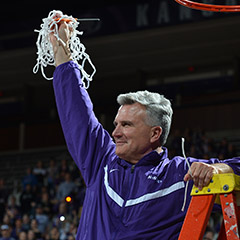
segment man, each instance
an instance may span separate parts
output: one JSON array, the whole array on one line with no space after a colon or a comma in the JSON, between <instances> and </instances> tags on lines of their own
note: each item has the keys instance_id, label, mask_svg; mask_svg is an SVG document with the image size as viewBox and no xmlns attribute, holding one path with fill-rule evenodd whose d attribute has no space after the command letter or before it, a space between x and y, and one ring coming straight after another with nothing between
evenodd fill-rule
<instances>
[{"instance_id":1,"label":"man","mask_svg":"<svg viewBox=\"0 0 240 240\"><path fill-rule=\"evenodd\" d=\"M120 107L114 121L115 129L112 134L115 142L103 128L94 115L92 104L86 91L82 86L79 69L76 63L71 61L71 54L68 47L64 47L52 34L51 39L55 56L56 68L54 75L54 86L56 101L61 122L68 148L74 160L81 171L87 187L86 195L83 210L77 235L77 239L82 240L138 239L147 240L162 239L160 240L177 239L187 210L181 211L184 199L185 181L193 180L194 184L200 189L208 184L214 173L227 173L232 172L239 173L240 167L240 159L236 158L221 162L215 158L208 161L189 158L192 167L190 172L183 157L176 157L169 161L167 155L167 150L164 146L171 126L172 110L169 100L158 94L145 91L120 95L118 99ZM66 23L62 23L59 28L60 37L66 44L71 33ZM187 205L191 199L188 193Z\"/></svg>"},{"instance_id":2,"label":"man","mask_svg":"<svg viewBox=\"0 0 240 240\"><path fill-rule=\"evenodd\" d=\"M57 200L60 202L65 199L68 195L73 194L73 192L76 192L77 187L75 183L71 180L71 174L68 172L66 172L64 178L65 176L65 181L63 181L63 182L59 184L57 191Z\"/></svg>"},{"instance_id":3,"label":"man","mask_svg":"<svg viewBox=\"0 0 240 240\"><path fill-rule=\"evenodd\" d=\"M11 237L11 230L9 226L4 224L4 225L1 226L1 235L0 240L15 240L15 238Z\"/></svg>"}]
</instances>

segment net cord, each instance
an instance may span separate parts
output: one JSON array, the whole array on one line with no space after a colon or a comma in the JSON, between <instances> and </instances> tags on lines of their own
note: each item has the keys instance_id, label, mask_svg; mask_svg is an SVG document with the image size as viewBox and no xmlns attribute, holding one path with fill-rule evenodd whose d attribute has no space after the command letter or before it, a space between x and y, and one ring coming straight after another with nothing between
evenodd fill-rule
<instances>
[{"instance_id":1,"label":"net cord","mask_svg":"<svg viewBox=\"0 0 240 240\"><path fill-rule=\"evenodd\" d=\"M45 68L48 66L55 66L55 62L53 49L50 40L50 34L52 33L61 44L66 48L66 44L59 36L58 29L59 23L65 19L69 19L68 23L67 23L72 30L71 36L69 40L69 48L71 52L72 60L78 63L81 74L82 79L83 87L87 89L90 85L90 83L93 79L94 74L96 73L96 69L89 56L86 52L86 48L81 42L79 36L83 34L83 32L78 31L77 28L79 24L78 20L77 20L71 16L65 15L60 11L53 10L49 13L48 17L43 19L43 23L40 25L41 29L39 30L33 30L38 33L38 37L36 42L37 50L37 62L33 68L33 73L37 73L40 67L43 77L47 80L52 80L54 77L47 77L45 73ZM87 63L91 69L91 73L88 73L85 68Z\"/></svg>"}]
</instances>

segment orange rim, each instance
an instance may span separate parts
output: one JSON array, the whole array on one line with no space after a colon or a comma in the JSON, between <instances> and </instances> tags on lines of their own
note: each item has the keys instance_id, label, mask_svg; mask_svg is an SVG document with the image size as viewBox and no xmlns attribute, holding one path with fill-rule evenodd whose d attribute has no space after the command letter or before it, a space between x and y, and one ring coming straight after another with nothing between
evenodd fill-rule
<instances>
[{"instance_id":1,"label":"orange rim","mask_svg":"<svg viewBox=\"0 0 240 240\"><path fill-rule=\"evenodd\" d=\"M205 4L191 1L187 0L174 0L178 3L186 7L188 7L194 9L207 11L220 12L240 12L240 5L219 5Z\"/></svg>"}]
</instances>

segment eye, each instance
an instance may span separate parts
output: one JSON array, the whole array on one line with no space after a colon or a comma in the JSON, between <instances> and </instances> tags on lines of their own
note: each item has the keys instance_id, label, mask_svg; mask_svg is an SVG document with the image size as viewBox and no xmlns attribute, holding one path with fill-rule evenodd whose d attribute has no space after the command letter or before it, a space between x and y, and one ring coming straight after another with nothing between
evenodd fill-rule
<instances>
[{"instance_id":1,"label":"eye","mask_svg":"<svg viewBox=\"0 0 240 240\"><path fill-rule=\"evenodd\" d=\"M131 126L133 124L130 122L122 122L122 126L125 127Z\"/></svg>"}]
</instances>

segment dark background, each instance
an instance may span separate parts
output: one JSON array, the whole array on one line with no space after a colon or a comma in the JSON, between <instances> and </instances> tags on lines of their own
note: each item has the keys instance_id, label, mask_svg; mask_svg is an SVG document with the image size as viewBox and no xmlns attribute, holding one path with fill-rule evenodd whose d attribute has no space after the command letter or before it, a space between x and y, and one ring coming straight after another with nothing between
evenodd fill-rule
<instances>
[{"instance_id":1,"label":"dark background","mask_svg":"<svg viewBox=\"0 0 240 240\"><path fill-rule=\"evenodd\" d=\"M81 41L85 44L88 53L97 69L95 77L88 90L94 104L95 113L107 130L112 131L112 122L118 107L116 103L116 98L120 93L145 89L158 92L171 99L174 110L172 133L177 129L196 128L203 129L216 137L229 137L238 144L240 97L239 61L240 53L240 15L236 13L232 14L204 12L185 8L170 0L134 1L89 1L58 2L54 1L32 1L4 2L1 7L0 22L1 26L0 37L0 152L20 152L32 149L49 148L65 145L56 109L51 81L45 81L40 72L34 76L32 69L36 63L36 46L37 34L33 29L39 29L43 18L53 9L60 10L65 14L80 18L91 17L99 17L101 22L83 22L79 25L79 29L84 31ZM233 4L239 1L214 1L220 4ZM46 71L50 77L54 69L50 67Z\"/></svg>"}]
</instances>

